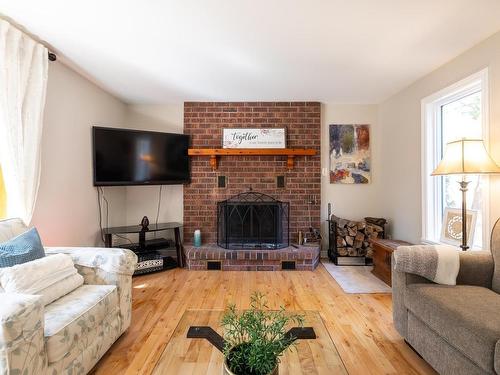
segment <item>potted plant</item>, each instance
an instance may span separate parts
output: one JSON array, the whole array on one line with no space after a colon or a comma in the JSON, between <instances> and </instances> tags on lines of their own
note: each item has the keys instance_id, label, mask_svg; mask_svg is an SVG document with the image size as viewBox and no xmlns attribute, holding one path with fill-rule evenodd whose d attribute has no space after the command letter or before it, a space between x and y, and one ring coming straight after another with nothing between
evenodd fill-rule
<instances>
[{"instance_id":1,"label":"potted plant","mask_svg":"<svg viewBox=\"0 0 500 375\"><path fill-rule=\"evenodd\" d=\"M280 356L295 342L296 338L286 335L288 323L294 323L303 327L304 316L299 314L287 313L282 305L279 310L269 310L265 296L261 293L256 292L251 295L251 309L237 312L234 304L229 304L223 316L222 321L225 342L224 353L225 358L223 374L228 375L277 375Z\"/></svg>"}]
</instances>

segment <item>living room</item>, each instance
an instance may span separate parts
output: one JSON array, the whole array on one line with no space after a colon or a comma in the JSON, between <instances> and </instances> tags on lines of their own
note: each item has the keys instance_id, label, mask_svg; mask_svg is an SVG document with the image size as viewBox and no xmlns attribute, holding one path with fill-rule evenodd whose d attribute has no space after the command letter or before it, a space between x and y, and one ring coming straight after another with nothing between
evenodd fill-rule
<instances>
[{"instance_id":1,"label":"living room","mask_svg":"<svg viewBox=\"0 0 500 375\"><path fill-rule=\"evenodd\" d=\"M356 1L207 1L123 2L0 1L0 342L0 374L365 374L500 374L500 224L499 187L500 159L500 3L492 0Z\"/></svg>"}]
</instances>

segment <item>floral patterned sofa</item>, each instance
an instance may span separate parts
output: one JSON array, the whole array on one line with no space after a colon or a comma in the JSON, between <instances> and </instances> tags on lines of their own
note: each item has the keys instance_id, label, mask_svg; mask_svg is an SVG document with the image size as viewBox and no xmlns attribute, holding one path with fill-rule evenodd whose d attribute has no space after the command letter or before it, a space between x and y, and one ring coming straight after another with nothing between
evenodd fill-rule
<instances>
[{"instance_id":1,"label":"floral patterned sofa","mask_svg":"<svg viewBox=\"0 0 500 375\"><path fill-rule=\"evenodd\" d=\"M110 347L130 325L131 317L131 299L132 277L137 260L136 255L129 250L121 249L45 247L46 254L64 253L71 256L79 273L84 277L84 285L44 307L39 296L4 292L0 287L0 375L30 375L87 374ZM0 221L0 242L4 242L28 229L18 219Z\"/></svg>"}]
</instances>

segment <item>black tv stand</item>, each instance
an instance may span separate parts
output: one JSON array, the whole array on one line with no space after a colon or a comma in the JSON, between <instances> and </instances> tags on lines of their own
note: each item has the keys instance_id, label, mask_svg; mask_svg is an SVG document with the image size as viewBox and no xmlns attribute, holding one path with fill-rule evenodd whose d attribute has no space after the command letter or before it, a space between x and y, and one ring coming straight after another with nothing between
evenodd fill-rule
<instances>
[{"instance_id":1,"label":"black tv stand","mask_svg":"<svg viewBox=\"0 0 500 375\"><path fill-rule=\"evenodd\" d=\"M164 249L175 249L175 242L171 240L164 238L157 238L153 239L148 239L141 243L129 243L121 244L120 247L122 248L124 247L133 251L136 253L144 253Z\"/></svg>"},{"instance_id":2,"label":"black tv stand","mask_svg":"<svg viewBox=\"0 0 500 375\"><path fill-rule=\"evenodd\" d=\"M167 223L150 224L146 230L141 225L104 228L103 232L106 247L113 247L113 235L138 234L139 239L138 243L132 243L119 246L123 248L127 248L135 252L139 257L139 263L143 263L145 272L136 272L139 273L146 273L167 268L179 267L183 268L185 265L185 256L181 242L180 231L182 224L175 222ZM150 239L146 240L146 232L155 232L166 231L173 230L175 237L175 247L177 258L176 262L170 257L164 256L164 250L173 249L169 240L162 238ZM150 267L151 271L147 271Z\"/></svg>"}]
</instances>

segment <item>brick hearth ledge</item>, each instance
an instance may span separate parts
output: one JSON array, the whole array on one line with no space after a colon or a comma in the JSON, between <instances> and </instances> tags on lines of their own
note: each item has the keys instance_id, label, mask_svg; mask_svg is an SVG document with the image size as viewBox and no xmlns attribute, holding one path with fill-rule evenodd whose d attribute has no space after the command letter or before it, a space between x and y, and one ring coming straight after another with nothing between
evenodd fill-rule
<instances>
[{"instance_id":1,"label":"brick hearth ledge","mask_svg":"<svg viewBox=\"0 0 500 375\"><path fill-rule=\"evenodd\" d=\"M231 250L222 248L214 244L209 244L199 247L195 247L191 245L184 245L187 262L187 268L191 270L207 270L209 263L217 269L220 261L220 269L228 271L278 271L291 265L295 265L295 270L308 270L313 271L319 263L320 255L320 246L299 246L297 247L291 246L281 249L271 249Z\"/></svg>"}]
</instances>

